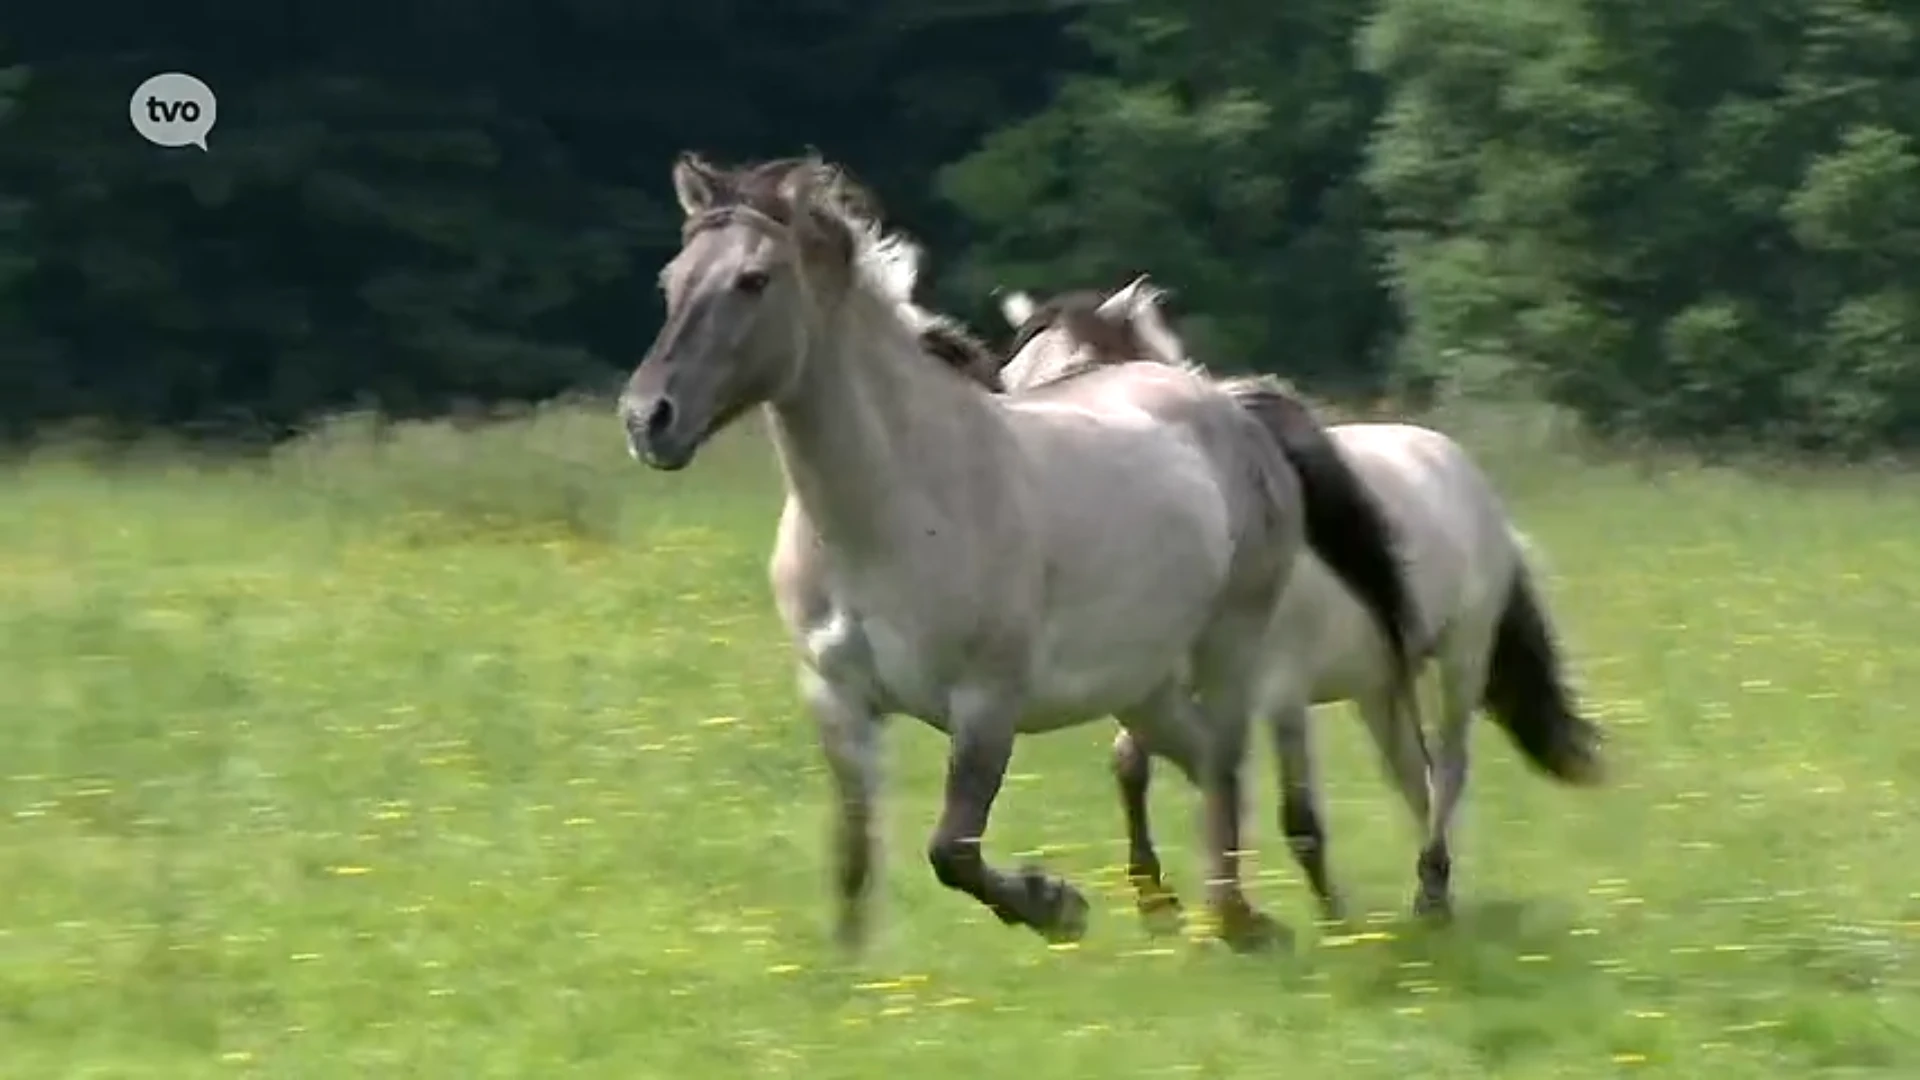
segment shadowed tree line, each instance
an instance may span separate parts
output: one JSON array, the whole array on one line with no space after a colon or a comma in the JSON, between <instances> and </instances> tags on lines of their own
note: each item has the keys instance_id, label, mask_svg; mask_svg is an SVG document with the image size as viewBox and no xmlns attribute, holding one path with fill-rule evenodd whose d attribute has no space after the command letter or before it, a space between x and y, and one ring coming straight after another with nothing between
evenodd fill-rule
<instances>
[{"instance_id":1,"label":"shadowed tree line","mask_svg":"<svg viewBox=\"0 0 1920 1080\"><path fill-rule=\"evenodd\" d=\"M78 416L130 427L284 431L323 411L366 405L403 416L595 387L633 361L660 316L652 276L678 240L666 165L684 147L732 161L817 147L876 189L894 221L929 243L932 301L984 322L989 288L1114 284L1143 269L1172 289L1183 329L1217 366L1277 368L1326 393L1539 394L1604 432L1862 451L1920 443L1920 97L1914 38L1920 0L1682 0L1655 6L1614 0L1334 0L1266 1L832 0L674 4L605 0L137 5L104 0L10 12L0 67L0 424L15 437ZM211 153L150 147L129 129L126 100L141 79L163 69L196 73L221 96Z\"/></svg>"},{"instance_id":2,"label":"shadowed tree line","mask_svg":"<svg viewBox=\"0 0 1920 1080\"><path fill-rule=\"evenodd\" d=\"M1001 11L929 3L922 19L907 5L811 0L787 5L560 0L556 3L289 2L252 7L188 3L161 10L119 2L47 6L11 18L0 188L8 198L0 222L0 412L14 429L84 414L127 424L285 426L323 410L371 404L400 415L439 411L454 402L536 398L596 382L635 359L659 315L653 274L677 244L679 216L665 178L673 153L698 146L722 158L787 153L811 142L857 170L905 224L935 242L956 234L955 215L933 197L927 178L1003 118L1044 105L1054 63L1076 51L1061 33L1069 15L1038 4ZM210 153L150 147L130 130L127 97L148 74L179 69L201 76L221 98Z\"/></svg>"}]
</instances>

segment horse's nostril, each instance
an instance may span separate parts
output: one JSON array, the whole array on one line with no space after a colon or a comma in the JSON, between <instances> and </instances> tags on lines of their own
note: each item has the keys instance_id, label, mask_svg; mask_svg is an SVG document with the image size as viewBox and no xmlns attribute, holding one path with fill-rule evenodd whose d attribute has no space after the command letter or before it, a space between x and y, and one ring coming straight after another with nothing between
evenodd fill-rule
<instances>
[{"instance_id":1,"label":"horse's nostril","mask_svg":"<svg viewBox=\"0 0 1920 1080\"><path fill-rule=\"evenodd\" d=\"M645 433L648 439L657 439L670 430L674 419L675 410L670 400L663 398L657 401L646 417L645 426Z\"/></svg>"}]
</instances>

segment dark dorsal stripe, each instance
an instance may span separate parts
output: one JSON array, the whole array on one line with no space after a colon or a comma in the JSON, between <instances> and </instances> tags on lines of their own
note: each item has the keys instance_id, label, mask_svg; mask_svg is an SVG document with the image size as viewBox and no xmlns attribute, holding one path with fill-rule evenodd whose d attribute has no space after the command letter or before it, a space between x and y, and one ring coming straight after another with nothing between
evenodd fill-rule
<instances>
[{"instance_id":1,"label":"dark dorsal stripe","mask_svg":"<svg viewBox=\"0 0 1920 1080\"><path fill-rule=\"evenodd\" d=\"M1045 384L1057 383L1105 366L1153 359L1130 321L1116 322L1098 310L1106 298L1091 290L1077 290L1058 295L1040 303L1016 331L1006 355L1007 363L1042 333L1058 325L1087 347L1090 354L1085 360L1071 365L1045 380Z\"/></svg>"}]
</instances>

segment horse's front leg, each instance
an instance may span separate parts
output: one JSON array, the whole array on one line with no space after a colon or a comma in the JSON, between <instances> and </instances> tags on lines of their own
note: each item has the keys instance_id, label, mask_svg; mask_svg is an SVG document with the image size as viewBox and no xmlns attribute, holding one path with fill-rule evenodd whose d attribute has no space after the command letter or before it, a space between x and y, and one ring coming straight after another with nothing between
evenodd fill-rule
<instances>
[{"instance_id":1,"label":"horse's front leg","mask_svg":"<svg viewBox=\"0 0 1920 1080\"><path fill-rule=\"evenodd\" d=\"M982 843L992 808L1010 763L1020 708L1017 695L956 691L949 716L951 737L943 807L928 848L928 858L937 879L946 886L969 895L993 911L1004 924L1028 926L1051 941L1074 941L1085 933L1088 909L1086 899L1068 883L1031 866L1012 874L993 868L984 858Z\"/></svg>"},{"instance_id":2,"label":"horse's front leg","mask_svg":"<svg viewBox=\"0 0 1920 1080\"><path fill-rule=\"evenodd\" d=\"M1278 764L1282 802L1280 819L1284 835L1317 900L1324 921L1341 923L1346 917L1346 905L1329 872L1327 860L1327 839L1322 820L1318 771L1310 731L1310 711L1305 701L1297 698L1269 708L1269 718ZM1425 784L1424 769L1418 779Z\"/></svg>"},{"instance_id":3,"label":"horse's front leg","mask_svg":"<svg viewBox=\"0 0 1920 1080\"><path fill-rule=\"evenodd\" d=\"M837 686L809 668L801 672L802 694L816 721L820 742L834 785L836 800L833 822L834 878L838 904L835 933L837 943L850 953L863 947L868 933L872 878L877 864L877 833L875 809L879 779L879 735L882 719L863 699Z\"/></svg>"}]
</instances>

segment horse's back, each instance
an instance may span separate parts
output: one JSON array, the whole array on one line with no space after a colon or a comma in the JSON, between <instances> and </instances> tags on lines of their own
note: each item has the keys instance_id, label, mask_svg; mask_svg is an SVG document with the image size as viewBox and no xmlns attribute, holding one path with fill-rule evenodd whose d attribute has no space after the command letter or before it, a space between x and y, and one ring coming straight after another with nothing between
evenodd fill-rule
<instances>
[{"instance_id":1,"label":"horse's back","mask_svg":"<svg viewBox=\"0 0 1920 1080\"><path fill-rule=\"evenodd\" d=\"M1046 531L1049 613L1034 694L1039 713L1076 706L1098 682L1134 687L1128 669L1150 674L1141 659L1193 641L1248 570L1247 523L1252 507L1245 460L1233 460L1232 437L1237 405L1190 374L1160 364L1100 368L1007 397L1009 427L1033 477Z\"/></svg>"},{"instance_id":2,"label":"horse's back","mask_svg":"<svg viewBox=\"0 0 1920 1080\"><path fill-rule=\"evenodd\" d=\"M1170 483L1208 488L1227 505L1234 542L1253 545L1287 537L1260 536L1260 526L1270 529L1276 518L1285 518L1297 499L1292 473L1278 447L1258 421L1221 383L1205 373L1167 364L1141 361L1100 366L1007 396L1010 408L1017 411L1065 411L1083 414L1099 427L1124 418L1149 429L1154 444L1183 446L1181 467L1163 473Z\"/></svg>"},{"instance_id":3,"label":"horse's back","mask_svg":"<svg viewBox=\"0 0 1920 1080\"><path fill-rule=\"evenodd\" d=\"M1188 538L1200 541L1217 566L1231 557L1231 496L1220 462L1221 455L1204 422L1204 405L1195 402L1186 373L1148 363L1096 369L1006 397L1009 426L1051 518L1072 534L1055 539L1069 552L1122 545L1134 556L1140 529L1163 529L1169 543ZM1110 525L1120 529L1095 536L1085 530Z\"/></svg>"},{"instance_id":4,"label":"horse's back","mask_svg":"<svg viewBox=\"0 0 1920 1080\"><path fill-rule=\"evenodd\" d=\"M1519 555L1506 512L1491 483L1464 448L1443 433L1412 424L1358 424L1333 427L1334 439L1369 485L1399 529L1410 579L1430 622L1442 623L1491 609L1495 616L1504 601Z\"/></svg>"},{"instance_id":5,"label":"horse's back","mask_svg":"<svg viewBox=\"0 0 1920 1080\"><path fill-rule=\"evenodd\" d=\"M1461 446L1441 432L1411 424L1365 423L1333 426L1329 430L1337 446L1374 495L1394 525L1426 642L1465 619L1479 622L1497 616L1519 556L1502 504L1484 474ZM1324 562L1309 554L1297 564L1275 621L1276 649L1305 657L1316 703L1346 700L1376 687L1388 672L1386 652L1373 620Z\"/></svg>"}]
</instances>

